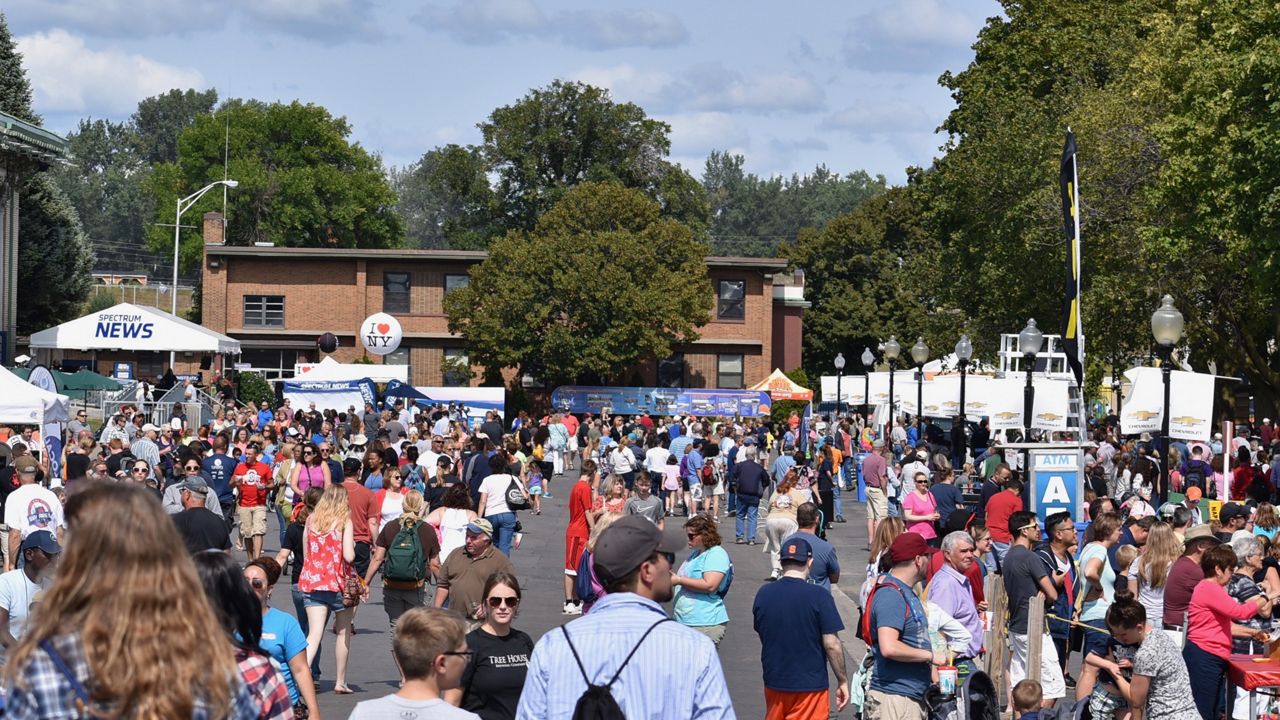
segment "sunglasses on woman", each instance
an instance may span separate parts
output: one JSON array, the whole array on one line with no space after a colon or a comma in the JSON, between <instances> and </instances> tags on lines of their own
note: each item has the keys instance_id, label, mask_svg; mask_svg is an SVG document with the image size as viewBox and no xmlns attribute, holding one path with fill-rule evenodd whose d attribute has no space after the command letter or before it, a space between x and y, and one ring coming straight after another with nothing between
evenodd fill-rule
<instances>
[{"instance_id":1,"label":"sunglasses on woman","mask_svg":"<svg viewBox=\"0 0 1280 720\"><path fill-rule=\"evenodd\" d=\"M188 465L184 467L184 470L189 472L192 471L199 471L201 466L195 465Z\"/></svg>"},{"instance_id":2,"label":"sunglasses on woman","mask_svg":"<svg viewBox=\"0 0 1280 720\"><path fill-rule=\"evenodd\" d=\"M500 596L492 596L487 599L488 607L496 609L504 604L508 607L514 609L520 604L520 598L513 596L508 596L504 597Z\"/></svg>"}]
</instances>

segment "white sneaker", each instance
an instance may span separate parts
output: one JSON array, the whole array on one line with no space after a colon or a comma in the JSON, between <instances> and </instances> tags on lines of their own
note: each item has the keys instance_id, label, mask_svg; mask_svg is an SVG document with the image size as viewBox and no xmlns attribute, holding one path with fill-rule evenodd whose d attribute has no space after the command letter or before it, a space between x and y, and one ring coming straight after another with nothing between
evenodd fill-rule
<instances>
[{"instance_id":1,"label":"white sneaker","mask_svg":"<svg viewBox=\"0 0 1280 720\"><path fill-rule=\"evenodd\" d=\"M565 605L564 614L569 615L582 615L582 605L570 602Z\"/></svg>"},{"instance_id":2,"label":"white sneaker","mask_svg":"<svg viewBox=\"0 0 1280 720\"><path fill-rule=\"evenodd\" d=\"M562 611L562 614L567 615L573 614L574 603L566 601L564 604Z\"/></svg>"}]
</instances>

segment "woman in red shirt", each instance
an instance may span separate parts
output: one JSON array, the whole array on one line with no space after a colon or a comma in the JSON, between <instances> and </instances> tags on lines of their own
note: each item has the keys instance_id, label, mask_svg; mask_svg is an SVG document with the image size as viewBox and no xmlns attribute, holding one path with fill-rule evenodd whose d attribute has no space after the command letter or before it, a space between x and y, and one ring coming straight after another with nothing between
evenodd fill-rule
<instances>
[{"instance_id":1,"label":"woman in red shirt","mask_svg":"<svg viewBox=\"0 0 1280 720\"><path fill-rule=\"evenodd\" d=\"M1248 447L1243 445L1238 448L1232 476L1230 491L1231 501L1244 501L1249 487L1253 481L1255 472L1252 462L1252 458Z\"/></svg>"},{"instance_id":2,"label":"woman in red shirt","mask_svg":"<svg viewBox=\"0 0 1280 720\"><path fill-rule=\"evenodd\" d=\"M1204 718L1217 718L1220 712L1221 690L1227 667L1227 659L1232 653L1232 625L1235 620L1243 621L1255 616L1262 617L1269 615L1274 599L1266 594L1259 594L1242 603L1238 602L1227 593L1226 588L1237 566L1236 554L1229 545L1220 545L1207 550L1200 563L1205 576L1194 588L1188 610L1188 628L1183 657L1188 667L1195 670L1191 674L1192 693L1199 713Z\"/></svg>"}]
</instances>

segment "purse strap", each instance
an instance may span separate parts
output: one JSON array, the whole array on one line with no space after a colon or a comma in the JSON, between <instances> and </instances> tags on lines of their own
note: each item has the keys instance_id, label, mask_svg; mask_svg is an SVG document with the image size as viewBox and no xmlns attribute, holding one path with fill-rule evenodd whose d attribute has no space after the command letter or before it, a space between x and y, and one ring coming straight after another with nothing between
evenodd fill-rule
<instances>
[{"instance_id":1,"label":"purse strap","mask_svg":"<svg viewBox=\"0 0 1280 720\"><path fill-rule=\"evenodd\" d=\"M38 645L49 657L57 669L69 683L76 697L76 708L81 713L85 713L92 702L88 690L80 681L65 660L49 640L45 639L40 641Z\"/></svg>"}]
</instances>

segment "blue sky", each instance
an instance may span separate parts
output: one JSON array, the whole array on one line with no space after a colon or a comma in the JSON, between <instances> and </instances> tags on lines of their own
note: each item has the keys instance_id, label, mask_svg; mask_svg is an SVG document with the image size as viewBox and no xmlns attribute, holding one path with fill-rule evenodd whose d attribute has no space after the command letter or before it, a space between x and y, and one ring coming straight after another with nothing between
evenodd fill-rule
<instances>
[{"instance_id":1,"label":"blue sky","mask_svg":"<svg viewBox=\"0 0 1280 720\"><path fill-rule=\"evenodd\" d=\"M617 99L633 101L672 126L672 157L700 177L706 155L715 148L743 153L749 171L765 175L808 171L821 162L842 173L862 168L901 182L906 166L928 163L945 139L934 132L953 103L936 81L943 70L961 70L972 58L971 45L987 17L1001 10L995 0L864 0L788 3L712 0L690 2L592 3L568 0L488 0L421 2L378 0L9 0L4 8L35 90L35 104L50 129L66 133L84 116L124 119L142 98L176 87L217 88L221 96L318 103L351 121L354 139L392 164L406 165L437 144L479 142L476 126L493 110L561 77L608 87Z\"/></svg>"}]
</instances>

